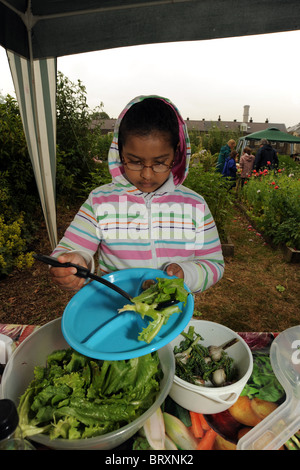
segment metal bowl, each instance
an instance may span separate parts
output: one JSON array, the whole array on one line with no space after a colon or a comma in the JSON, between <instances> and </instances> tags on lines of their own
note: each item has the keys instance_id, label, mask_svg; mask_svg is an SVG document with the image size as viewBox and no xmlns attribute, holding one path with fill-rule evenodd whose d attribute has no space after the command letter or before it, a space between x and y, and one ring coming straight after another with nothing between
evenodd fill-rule
<instances>
[{"instance_id":1,"label":"metal bowl","mask_svg":"<svg viewBox=\"0 0 300 470\"><path fill-rule=\"evenodd\" d=\"M17 407L20 398L34 377L33 373L34 367L38 365L45 366L47 357L51 353L56 350L69 347L64 338L61 331L61 319L57 319L48 323L37 330L22 342L14 352L7 363L2 379L2 398L8 398L14 401ZM145 422L157 409L163 402L167 396L173 382L175 370L175 362L171 346L167 345L158 351L159 356L162 369L164 375L160 385L160 390L156 399L152 406L143 414L134 421L119 429L101 436L91 438L71 440L63 439L55 439L51 440L47 435L37 435L30 438L31 440L49 448L70 450L111 449L118 447L131 437L142 427Z\"/></svg>"}]
</instances>

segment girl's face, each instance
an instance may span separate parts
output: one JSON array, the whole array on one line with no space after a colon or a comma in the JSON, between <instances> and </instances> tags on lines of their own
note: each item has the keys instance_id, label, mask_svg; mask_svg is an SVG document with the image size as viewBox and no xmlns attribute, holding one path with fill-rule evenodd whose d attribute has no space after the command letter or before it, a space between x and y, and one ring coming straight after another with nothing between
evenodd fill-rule
<instances>
[{"instance_id":1,"label":"girl's face","mask_svg":"<svg viewBox=\"0 0 300 470\"><path fill-rule=\"evenodd\" d=\"M154 191L160 187L168 178L170 174L172 165L175 155L174 150L166 134L161 132L157 132L144 136L137 136L129 135L127 138L122 150L122 160L124 164L125 173L129 181L140 191L149 193ZM167 171L157 173L149 167L155 164L155 168L163 169ZM134 163L137 168L140 167L137 171L128 168L129 165ZM162 166L162 164L167 166Z\"/></svg>"}]
</instances>

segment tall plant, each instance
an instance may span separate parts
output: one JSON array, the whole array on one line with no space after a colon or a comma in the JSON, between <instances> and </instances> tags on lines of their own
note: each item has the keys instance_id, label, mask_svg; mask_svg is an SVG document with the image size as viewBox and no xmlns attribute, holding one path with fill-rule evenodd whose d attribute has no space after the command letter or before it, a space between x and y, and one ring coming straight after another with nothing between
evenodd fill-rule
<instances>
[{"instance_id":1,"label":"tall plant","mask_svg":"<svg viewBox=\"0 0 300 470\"><path fill-rule=\"evenodd\" d=\"M10 273L14 267L21 268L32 265L33 259L30 253L26 253L28 244L31 240L34 224L34 220L40 204L32 167L27 149L25 137L18 106L15 99L8 95L0 105L0 278Z\"/></svg>"},{"instance_id":2,"label":"tall plant","mask_svg":"<svg viewBox=\"0 0 300 470\"><path fill-rule=\"evenodd\" d=\"M230 190L230 186L228 182L220 173L216 172L214 168L208 169L208 171L204 171L202 164L198 164L191 167L187 178L184 183L185 185L199 194L205 199L213 216L222 242L226 242L228 237L228 226L232 216L234 197L233 193Z\"/></svg>"},{"instance_id":3,"label":"tall plant","mask_svg":"<svg viewBox=\"0 0 300 470\"><path fill-rule=\"evenodd\" d=\"M259 173L254 173L243 189L241 195L243 202L247 205L248 214L255 223L258 230L262 232L273 241L275 245L285 244L298 250L300 249L300 181L293 173L288 174L283 170L269 172L266 170Z\"/></svg>"},{"instance_id":4,"label":"tall plant","mask_svg":"<svg viewBox=\"0 0 300 470\"><path fill-rule=\"evenodd\" d=\"M78 188L84 180L88 178L90 173L94 168L94 163L92 158L98 151L98 144L97 140L99 135L98 128L91 131L91 124L93 113L88 106L86 88L79 79L76 84L72 82L60 72L58 72L57 79L57 138L58 150L57 155L58 159L57 190L58 194L67 190L71 190L71 186ZM66 178L70 185L66 187ZM100 103L99 108L104 105Z\"/></svg>"},{"instance_id":5,"label":"tall plant","mask_svg":"<svg viewBox=\"0 0 300 470\"><path fill-rule=\"evenodd\" d=\"M39 199L32 166L28 152L20 114L17 101L8 94L4 102L0 104L0 179L1 183L0 192L0 202L1 212L5 212L6 219L18 215L21 211L25 211L28 215L27 220L30 220L39 203Z\"/></svg>"},{"instance_id":6,"label":"tall plant","mask_svg":"<svg viewBox=\"0 0 300 470\"><path fill-rule=\"evenodd\" d=\"M201 136L202 143L202 147L207 150L211 151L211 154L219 153L221 147L227 143L229 139L235 139L236 143L241 134L238 130L236 131L226 129L225 127L221 125L219 126L212 123L209 129L206 133Z\"/></svg>"}]
</instances>

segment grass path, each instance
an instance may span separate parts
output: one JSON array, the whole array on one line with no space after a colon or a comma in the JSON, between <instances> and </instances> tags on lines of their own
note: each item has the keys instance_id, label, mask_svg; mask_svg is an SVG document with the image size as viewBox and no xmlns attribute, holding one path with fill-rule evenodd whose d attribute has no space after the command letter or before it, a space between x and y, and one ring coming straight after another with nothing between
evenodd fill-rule
<instances>
[{"instance_id":1,"label":"grass path","mask_svg":"<svg viewBox=\"0 0 300 470\"><path fill-rule=\"evenodd\" d=\"M300 323L300 265L286 262L281 251L272 249L264 240L262 236L255 231L247 219L237 208L230 229L230 236L234 244L234 257L225 259L225 273L221 281L207 291L195 297L195 309L202 314L200 318L221 323L236 331L280 331Z\"/></svg>"}]
</instances>

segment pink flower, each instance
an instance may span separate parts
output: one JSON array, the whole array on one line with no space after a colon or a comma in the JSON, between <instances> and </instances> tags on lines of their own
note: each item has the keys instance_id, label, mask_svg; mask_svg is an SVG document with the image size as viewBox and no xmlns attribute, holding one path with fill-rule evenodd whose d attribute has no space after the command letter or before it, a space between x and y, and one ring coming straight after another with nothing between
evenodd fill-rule
<instances>
[{"instance_id":1,"label":"pink flower","mask_svg":"<svg viewBox=\"0 0 300 470\"><path fill-rule=\"evenodd\" d=\"M275 185L276 183L274 181L270 184Z\"/></svg>"},{"instance_id":2,"label":"pink flower","mask_svg":"<svg viewBox=\"0 0 300 470\"><path fill-rule=\"evenodd\" d=\"M270 165L272 163L269 161L267 161L267 165Z\"/></svg>"},{"instance_id":3,"label":"pink flower","mask_svg":"<svg viewBox=\"0 0 300 470\"><path fill-rule=\"evenodd\" d=\"M279 186L277 185L273 188L275 189L279 189Z\"/></svg>"}]
</instances>

